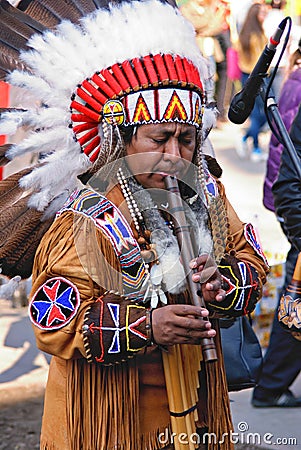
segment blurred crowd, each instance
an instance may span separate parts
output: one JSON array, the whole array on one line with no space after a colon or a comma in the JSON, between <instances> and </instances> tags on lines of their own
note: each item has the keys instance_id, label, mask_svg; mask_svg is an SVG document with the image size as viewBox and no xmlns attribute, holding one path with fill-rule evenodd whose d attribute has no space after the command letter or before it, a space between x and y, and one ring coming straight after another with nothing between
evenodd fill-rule
<instances>
[{"instance_id":1,"label":"blurred crowd","mask_svg":"<svg viewBox=\"0 0 301 450\"><path fill-rule=\"evenodd\" d=\"M184 16L190 20L195 27L198 45L203 53L208 57L210 62L213 82L212 87L212 96L217 103L218 115L217 127L222 127L223 123L227 121L227 112L230 101L234 94L239 90L254 66L269 38L276 30L282 19L288 15L292 16L292 12L285 0L178 0L178 4ZM279 96L280 89L286 75L287 62L290 54L296 50L301 35L300 18L299 13L296 9L293 13L293 24L288 44L279 65L273 85L274 95ZM271 66L271 72L278 59L281 50L280 45ZM259 125L261 129L264 125L264 120L260 118ZM254 148L258 144L255 137Z\"/></svg>"}]
</instances>

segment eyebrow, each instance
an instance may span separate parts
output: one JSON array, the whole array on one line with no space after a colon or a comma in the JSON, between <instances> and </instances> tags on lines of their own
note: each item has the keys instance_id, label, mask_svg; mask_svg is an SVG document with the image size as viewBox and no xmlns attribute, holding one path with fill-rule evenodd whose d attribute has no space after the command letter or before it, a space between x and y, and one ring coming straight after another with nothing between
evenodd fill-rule
<instances>
[{"instance_id":1,"label":"eyebrow","mask_svg":"<svg viewBox=\"0 0 301 450\"><path fill-rule=\"evenodd\" d=\"M151 132L151 135L163 135L161 134L168 135L174 135L175 132L176 131L165 128L166 129L162 128L159 130L160 129ZM195 135L195 134L194 130L189 128L190 129L186 129L180 132L179 136L188 135Z\"/></svg>"}]
</instances>

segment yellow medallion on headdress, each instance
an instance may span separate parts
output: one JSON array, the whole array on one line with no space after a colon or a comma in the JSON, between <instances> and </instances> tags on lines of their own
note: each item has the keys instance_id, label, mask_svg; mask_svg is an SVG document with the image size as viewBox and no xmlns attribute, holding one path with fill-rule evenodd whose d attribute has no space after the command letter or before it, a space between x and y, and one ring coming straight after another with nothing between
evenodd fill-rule
<instances>
[{"instance_id":1,"label":"yellow medallion on headdress","mask_svg":"<svg viewBox=\"0 0 301 450\"><path fill-rule=\"evenodd\" d=\"M123 106L121 102L117 100L109 100L104 104L103 111L103 117L106 122L110 125L122 125L124 122L125 118L125 114Z\"/></svg>"}]
</instances>

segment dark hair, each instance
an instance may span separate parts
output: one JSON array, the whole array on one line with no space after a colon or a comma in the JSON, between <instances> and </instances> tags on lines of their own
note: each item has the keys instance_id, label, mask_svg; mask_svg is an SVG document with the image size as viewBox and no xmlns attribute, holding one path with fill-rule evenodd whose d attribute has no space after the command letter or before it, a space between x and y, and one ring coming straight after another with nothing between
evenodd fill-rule
<instances>
[{"instance_id":1,"label":"dark hair","mask_svg":"<svg viewBox=\"0 0 301 450\"><path fill-rule=\"evenodd\" d=\"M270 4L273 9L282 9L286 4L286 0L272 0Z\"/></svg>"},{"instance_id":2,"label":"dark hair","mask_svg":"<svg viewBox=\"0 0 301 450\"><path fill-rule=\"evenodd\" d=\"M263 5L258 3L254 3L249 9L242 27L239 34L239 38L241 45L242 49L247 55L250 54L250 41L251 35L255 33L259 35L264 35L264 31L262 23L259 21L258 16Z\"/></svg>"},{"instance_id":3,"label":"dark hair","mask_svg":"<svg viewBox=\"0 0 301 450\"><path fill-rule=\"evenodd\" d=\"M120 130L121 135L125 144L126 145L131 143L135 130L139 125L131 125L127 126L122 126L119 128Z\"/></svg>"}]
</instances>

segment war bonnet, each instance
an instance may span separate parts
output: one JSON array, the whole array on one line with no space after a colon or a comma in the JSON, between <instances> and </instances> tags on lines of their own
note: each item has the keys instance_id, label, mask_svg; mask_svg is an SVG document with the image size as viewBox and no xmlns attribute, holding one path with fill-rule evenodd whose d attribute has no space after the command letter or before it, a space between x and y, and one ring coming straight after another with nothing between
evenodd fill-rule
<instances>
[{"instance_id":1,"label":"war bonnet","mask_svg":"<svg viewBox=\"0 0 301 450\"><path fill-rule=\"evenodd\" d=\"M4 212L2 228L9 231L11 223L17 228L14 216L17 207L20 227L24 229L24 221L30 211L31 223L36 223L36 242L41 238L42 228L47 228L68 196L79 184L81 175L90 171L94 164L104 165L115 157L114 146L104 145L106 136L119 136L119 130L132 125L166 122L189 123L202 130L206 105L205 81L209 79L207 63L197 47L194 29L175 6L158 0L112 2L87 0L77 1L21 1L18 9L0 0L1 45L0 76L10 84L30 91L36 100L32 108L10 108L1 110L0 121L0 134L14 134L19 127L27 126L32 130L21 143L5 145L0 148L0 161L4 163L27 153L43 153L43 158L36 166L26 169L24 173L8 178L0 190L0 207ZM1 238L0 259L2 266L8 247Z\"/></svg>"}]
</instances>

